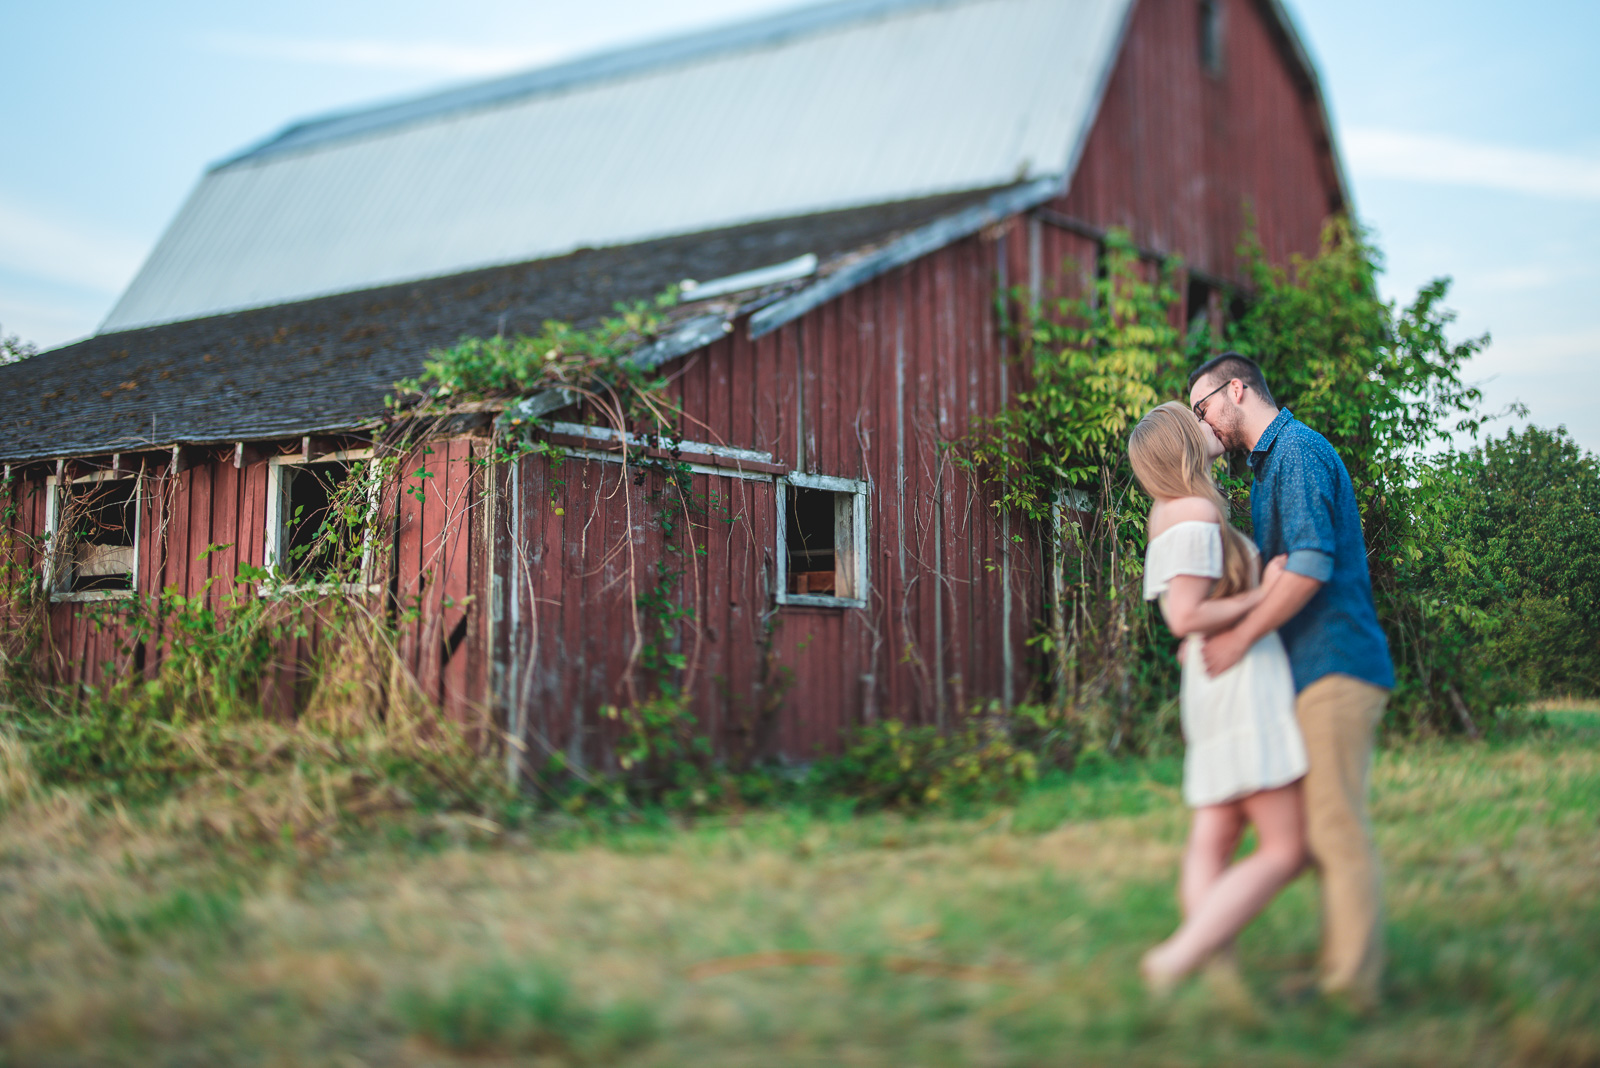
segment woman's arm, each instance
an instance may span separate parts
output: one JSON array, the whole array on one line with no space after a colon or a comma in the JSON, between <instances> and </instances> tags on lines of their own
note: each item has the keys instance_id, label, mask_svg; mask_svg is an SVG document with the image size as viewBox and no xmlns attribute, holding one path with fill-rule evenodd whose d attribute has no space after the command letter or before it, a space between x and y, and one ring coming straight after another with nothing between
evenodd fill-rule
<instances>
[{"instance_id":1,"label":"woman's arm","mask_svg":"<svg viewBox=\"0 0 1600 1068\"><path fill-rule=\"evenodd\" d=\"M1282 573L1285 557L1274 558L1267 567L1261 584L1251 590L1223 598L1208 599L1215 580L1198 576L1180 575L1174 576L1160 602L1163 614L1173 633L1181 637L1196 633L1208 635L1227 629L1243 618L1265 598Z\"/></svg>"}]
</instances>

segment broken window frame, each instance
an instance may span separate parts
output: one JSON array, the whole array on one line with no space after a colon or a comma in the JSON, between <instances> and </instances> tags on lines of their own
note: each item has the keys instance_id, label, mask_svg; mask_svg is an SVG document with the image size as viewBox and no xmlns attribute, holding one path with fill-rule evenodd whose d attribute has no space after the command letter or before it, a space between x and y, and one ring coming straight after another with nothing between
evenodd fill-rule
<instances>
[{"instance_id":1,"label":"broken window frame","mask_svg":"<svg viewBox=\"0 0 1600 1068\"><path fill-rule=\"evenodd\" d=\"M65 479L54 474L47 476L46 518L45 531L47 551L44 580L51 602L89 602L133 599L138 594L140 574L140 550L142 543L142 509L144 472L142 467L138 470L123 471L101 470ZM134 513L133 556L129 588L125 590L81 590L61 589L62 584L70 579L73 569L70 564L62 568L63 559L56 549L55 538L62 515L62 494L72 485L125 480L132 480L135 484L131 503Z\"/></svg>"},{"instance_id":2,"label":"broken window frame","mask_svg":"<svg viewBox=\"0 0 1600 1068\"><path fill-rule=\"evenodd\" d=\"M868 607L869 585L867 519L870 486L868 482L829 476L794 473L776 479L777 521L776 525L777 549L775 554L776 578L776 602L781 605L839 608L864 608ZM788 505L790 488L827 491L835 494L835 531L836 575L845 570L853 581L852 597L818 594L798 594L788 592ZM850 534L850 548L841 554L838 539L840 527L847 527ZM841 502L850 510L847 518L838 515ZM842 567L838 559L840 555L847 557Z\"/></svg>"},{"instance_id":3,"label":"broken window frame","mask_svg":"<svg viewBox=\"0 0 1600 1068\"><path fill-rule=\"evenodd\" d=\"M381 486L378 478L373 477L377 471L372 448L338 451L316 456L309 461L296 454L269 457L263 566L273 576L258 588L262 596L275 597L299 593L323 595L339 592L350 595L379 592L372 582L373 566L375 557L374 522L379 511ZM361 553L361 568L358 582L334 582L325 580L289 581L286 574L286 521L290 518L286 497L290 481L283 476L285 468L305 468L327 463L366 464L368 509L364 517Z\"/></svg>"}]
</instances>

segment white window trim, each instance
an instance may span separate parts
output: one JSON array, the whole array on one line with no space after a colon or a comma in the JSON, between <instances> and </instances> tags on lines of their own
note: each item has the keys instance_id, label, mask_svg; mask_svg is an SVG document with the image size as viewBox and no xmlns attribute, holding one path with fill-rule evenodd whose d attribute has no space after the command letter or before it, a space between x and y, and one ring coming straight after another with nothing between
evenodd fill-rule
<instances>
[{"instance_id":1,"label":"white window trim","mask_svg":"<svg viewBox=\"0 0 1600 1068\"><path fill-rule=\"evenodd\" d=\"M98 471L70 479L70 483L54 474L47 476L46 517L45 527L46 567L44 582L53 603L82 603L133 599L139 590L140 568L140 549L142 545L142 500L144 473L142 465L139 470L126 472ZM61 576L56 574L57 553L54 541L60 519L60 491L65 485L125 479L136 479L133 501L135 519L133 565L130 577L130 590L71 591L57 589Z\"/></svg>"},{"instance_id":2,"label":"white window trim","mask_svg":"<svg viewBox=\"0 0 1600 1068\"><path fill-rule=\"evenodd\" d=\"M264 597L278 597L300 593L323 595L338 592L352 595L379 592L371 580L375 549L372 526L379 509L381 487L378 479L372 478L373 466L368 467L368 508L363 539L360 581L339 583L324 582L290 583L282 579L284 468L331 462L358 463L374 460L374 449L357 449L340 451L319 455L308 461L298 454L269 457L263 566L273 576L259 585L258 594Z\"/></svg>"},{"instance_id":3,"label":"white window trim","mask_svg":"<svg viewBox=\"0 0 1600 1068\"><path fill-rule=\"evenodd\" d=\"M637 434L621 435L611 429L564 422L553 422L540 425L546 431L607 444L625 441L630 447L643 449L656 446ZM733 460L767 464L775 463L771 453L751 449L684 440L676 440L677 449L683 453L722 457ZM772 482L776 476L770 473L690 462L686 465L691 473L753 481ZM560 452L571 458L621 464L625 461L621 452L603 451L572 446L557 446Z\"/></svg>"},{"instance_id":4,"label":"white window trim","mask_svg":"<svg viewBox=\"0 0 1600 1068\"><path fill-rule=\"evenodd\" d=\"M550 432L606 443L625 442L630 446L640 448L657 447L657 442L633 433L622 435L612 428L586 425L560 421L542 424L542 428ZM680 452L771 464L775 459L770 452L731 446L672 438L664 434L658 437L662 440L672 440Z\"/></svg>"},{"instance_id":5,"label":"white window trim","mask_svg":"<svg viewBox=\"0 0 1600 1068\"><path fill-rule=\"evenodd\" d=\"M867 521L870 486L868 482L831 476L794 473L777 479L777 501L776 602L781 605L839 608L868 608L869 584ZM851 519L855 562L855 586L858 596L850 598L813 594L792 594L787 591L787 489L789 485L799 488L854 495Z\"/></svg>"}]
</instances>

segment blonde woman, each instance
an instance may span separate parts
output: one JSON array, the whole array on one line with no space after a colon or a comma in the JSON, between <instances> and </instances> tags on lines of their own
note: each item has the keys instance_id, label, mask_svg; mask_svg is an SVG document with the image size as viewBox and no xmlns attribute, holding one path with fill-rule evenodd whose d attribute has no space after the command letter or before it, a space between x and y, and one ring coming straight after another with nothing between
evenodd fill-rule
<instances>
[{"instance_id":1,"label":"blonde woman","mask_svg":"<svg viewBox=\"0 0 1600 1068\"><path fill-rule=\"evenodd\" d=\"M1157 599L1171 632L1183 639L1180 708L1186 746L1183 795L1195 814L1183 861L1179 892L1184 921L1171 937L1144 954L1140 971L1151 990L1167 991L1225 946L1299 872L1305 861L1305 833L1300 781L1307 769L1305 749L1295 718L1295 692L1288 658L1275 630L1255 643L1236 666L1209 678L1198 647L1206 634L1229 628L1260 602L1282 571L1283 558L1275 559L1258 582L1259 558L1251 541L1229 523L1229 508L1210 471L1224 449L1212 429L1183 404L1172 401L1149 412L1130 434L1129 455L1137 480L1151 501L1144 587L1145 599ZM1259 846L1248 858L1231 862L1247 824L1256 827Z\"/></svg>"}]
</instances>

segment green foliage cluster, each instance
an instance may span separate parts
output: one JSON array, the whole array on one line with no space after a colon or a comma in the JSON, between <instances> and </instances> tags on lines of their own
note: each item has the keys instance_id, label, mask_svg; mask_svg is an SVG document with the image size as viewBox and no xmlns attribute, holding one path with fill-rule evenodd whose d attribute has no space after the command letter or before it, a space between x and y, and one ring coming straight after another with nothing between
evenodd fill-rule
<instances>
[{"instance_id":1,"label":"green foliage cluster","mask_svg":"<svg viewBox=\"0 0 1600 1068\"><path fill-rule=\"evenodd\" d=\"M1089 748L1156 744L1175 719L1162 697L1177 691L1168 635L1151 609L1139 602L1145 503L1136 490L1123 452L1128 427L1159 401L1186 396L1187 370L1227 347L1259 361L1278 402L1330 440L1350 470L1361 507L1377 601L1401 677L1391 706L1395 723L1405 728L1454 729L1472 722L1471 707L1489 715L1520 693L1467 648L1485 634L1490 605L1440 593L1437 545L1452 544L1456 571L1476 572L1486 565L1486 540L1469 547L1440 533L1465 484L1458 470L1426 459L1458 433L1477 434L1484 419L1479 391L1462 381L1462 368L1488 339L1449 340L1448 279L1434 280L1403 308L1380 298L1374 282L1382 261L1360 228L1337 218L1326 225L1318 254L1273 266L1253 237L1241 247L1251 285L1237 302L1243 309L1218 333L1206 325L1184 339L1173 325L1180 306L1170 281L1179 264L1142 264L1125 234L1111 234L1098 278L1087 298L1029 306L1020 292L1010 296L1024 307L1021 360L1031 380L1008 408L962 443L967 467L992 487L996 505L1047 525L1057 573L1051 615L1034 642L1052 664L1053 701L1081 721ZM1218 473L1235 503L1235 522L1248 527L1245 470ZM1555 601L1528 602L1528 620L1550 617ZM1485 520L1485 532L1506 517L1498 513Z\"/></svg>"},{"instance_id":2,"label":"green foliage cluster","mask_svg":"<svg viewBox=\"0 0 1600 1068\"><path fill-rule=\"evenodd\" d=\"M394 1012L405 1027L434 1046L455 1054L484 1055L537 1054L585 1063L615 1064L615 1058L650 1042L658 1031L658 1020L648 1004L630 1000L597 1008L582 1002L562 975L550 968L501 962L461 973L437 989L410 988L396 998Z\"/></svg>"},{"instance_id":3,"label":"green foliage cluster","mask_svg":"<svg viewBox=\"0 0 1600 1068\"><path fill-rule=\"evenodd\" d=\"M1419 689L1449 689L1457 673L1494 688L1502 705L1536 696L1600 694L1600 460L1580 448L1563 429L1529 428L1490 438L1474 449L1435 456L1417 471L1415 493L1429 506L1418 515L1418 552L1399 563L1396 585L1417 595L1417 610L1435 622L1429 637L1445 647L1443 655L1422 659L1412 667L1411 682ZM1458 669L1439 673L1440 661Z\"/></svg>"},{"instance_id":4,"label":"green foliage cluster","mask_svg":"<svg viewBox=\"0 0 1600 1068\"><path fill-rule=\"evenodd\" d=\"M88 783L118 794L145 795L201 772L206 765L182 740L183 729L190 724L222 724L259 715L258 681L288 623L269 619L270 603L251 597L232 598L221 612L207 604L204 592L189 598L170 591L116 610L97 605L96 626L126 625L125 649L162 636L166 653L154 679L130 671L115 677L107 687L38 688L15 702L14 725L20 737L33 745L35 768L46 783Z\"/></svg>"},{"instance_id":5,"label":"green foliage cluster","mask_svg":"<svg viewBox=\"0 0 1600 1068\"><path fill-rule=\"evenodd\" d=\"M893 719L858 728L838 756L819 761L812 771L808 785L821 796L850 798L863 808L911 808L945 803L958 804L1013 800L1020 790L1037 779L1040 761L1037 754L1019 745L1008 721L997 712L988 716L974 715L947 732L933 726L910 726Z\"/></svg>"},{"instance_id":6,"label":"green foliage cluster","mask_svg":"<svg viewBox=\"0 0 1600 1068\"><path fill-rule=\"evenodd\" d=\"M960 458L968 469L980 471L998 490L997 506L1045 523L1054 519L1064 486L1096 491L1109 468L1115 481L1126 482L1123 456L1127 432L1142 415L1180 389L1187 371L1183 341L1168 312L1180 298L1172 287L1171 263L1152 279L1126 232L1114 231L1107 238L1104 269L1085 298L1058 298L1031 307L1022 288L1004 295L1006 308L1017 304L1027 309L1024 321L1013 328L1023 341L1019 362L1028 370L1028 380L1008 405L967 440Z\"/></svg>"},{"instance_id":7,"label":"green foliage cluster","mask_svg":"<svg viewBox=\"0 0 1600 1068\"><path fill-rule=\"evenodd\" d=\"M626 458L636 488L650 483L646 497L652 523L662 534L663 558L644 564L630 563L634 638L629 666L620 687L625 699L604 709L604 717L621 725L617 749L621 782L602 781L575 768L562 753L548 753L543 768L529 768L543 791L567 804L587 804L597 797L698 804L719 791L710 770L711 753L683 694L684 682L693 669L683 647L683 625L694 617L682 587L695 557L706 551L693 543L691 517L704 514L708 505L694 494L690 466L679 458L671 404L664 398L665 378L634 360L637 351L660 334L678 297L675 286L649 300L616 305L615 314L587 327L547 320L537 335L462 339L453 347L432 351L421 376L397 383L392 403L420 405L422 411L487 397L525 396L540 390L562 389L581 402L585 418L600 420L622 435L639 434L650 448L666 455L648 456L640 448ZM490 459L501 464L535 453L554 466L564 458L560 450L533 437L538 422L510 412L497 424L501 435Z\"/></svg>"},{"instance_id":8,"label":"green foliage cluster","mask_svg":"<svg viewBox=\"0 0 1600 1068\"><path fill-rule=\"evenodd\" d=\"M1452 343L1446 332L1455 315L1444 306L1449 279L1433 280L1403 307L1381 300L1375 287L1382 258L1362 231L1342 219L1327 226L1317 257L1295 257L1287 267L1270 266L1254 242L1245 244L1254 290L1246 314L1227 327L1228 346L1258 360L1279 403L1329 439L1350 473L1361 511L1376 602L1397 668L1397 685L1390 702L1390 723L1403 730L1478 730L1474 724L1527 695L1506 688L1504 675L1470 655L1475 627L1431 583L1437 572L1417 567L1459 507L1460 481L1435 469L1428 456L1449 446L1455 433L1478 434L1484 420L1479 391L1461 380L1465 363L1488 343L1487 336ZM1475 570L1482 561L1461 556L1456 566Z\"/></svg>"},{"instance_id":9,"label":"green foliage cluster","mask_svg":"<svg viewBox=\"0 0 1600 1068\"><path fill-rule=\"evenodd\" d=\"M1039 524L1054 552L1050 617L1032 641L1048 671L1052 699L1090 750L1153 746L1169 717L1159 714L1176 688L1176 667L1163 623L1141 599L1145 501L1136 492L1124 449L1128 429L1153 406L1181 392L1192 355L1175 323L1174 263L1146 265L1125 232L1109 234L1101 267L1087 296L1029 304L1025 290L1006 293L1007 305L1024 309L1016 332L1023 342L1018 356L1028 380L1006 408L959 443L958 462L990 487L993 504Z\"/></svg>"},{"instance_id":10,"label":"green foliage cluster","mask_svg":"<svg viewBox=\"0 0 1600 1068\"><path fill-rule=\"evenodd\" d=\"M703 813L779 804L817 811L947 809L1014 799L1045 771L1072 769L1081 754L1081 733L1059 710L1036 704L1005 710L996 702L971 710L950 730L891 719L857 727L844 738L840 751L798 766L754 759L717 760L682 697L656 697L636 707L608 706L604 715L622 728L615 744L621 769L613 775L580 772L558 756L532 778L545 801L568 813L633 818L651 811Z\"/></svg>"},{"instance_id":11,"label":"green foliage cluster","mask_svg":"<svg viewBox=\"0 0 1600 1068\"><path fill-rule=\"evenodd\" d=\"M0 365L13 363L30 358L37 354L38 350L36 346L15 335L7 335L0 328Z\"/></svg>"},{"instance_id":12,"label":"green foliage cluster","mask_svg":"<svg viewBox=\"0 0 1600 1068\"><path fill-rule=\"evenodd\" d=\"M233 940L241 918L240 898L237 891L179 888L137 910L113 906L89 909L88 917L107 944L127 956L138 955L178 937L209 943L225 943Z\"/></svg>"},{"instance_id":13,"label":"green foliage cluster","mask_svg":"<svg viewBox=\"0 0 1600 1068\"><path fill-rule=\"evenodd\" d=\"M660 390L659 376L628 358L663 330L667 311L678 301L675 287L649 300L617 305L614 314L587 328L556 320L545 321L537 335L464 337L454 346L432 350L420 376L396 382L392 406L429 402L435 404L502 396L523 396L540 389L563 388L587 395L600 393L644 399Z\"/></svg>"}]
</instances>

